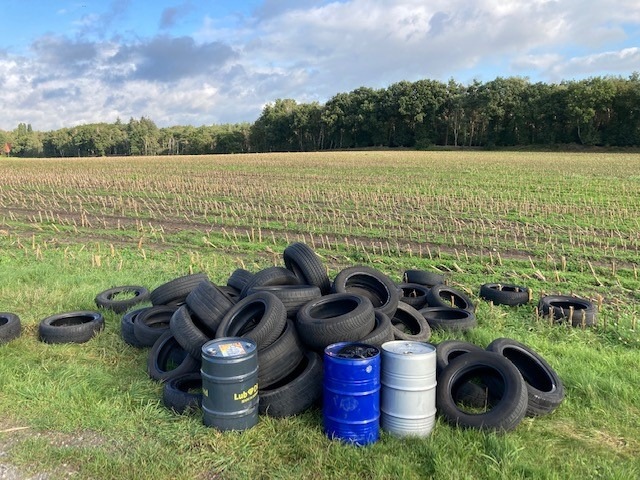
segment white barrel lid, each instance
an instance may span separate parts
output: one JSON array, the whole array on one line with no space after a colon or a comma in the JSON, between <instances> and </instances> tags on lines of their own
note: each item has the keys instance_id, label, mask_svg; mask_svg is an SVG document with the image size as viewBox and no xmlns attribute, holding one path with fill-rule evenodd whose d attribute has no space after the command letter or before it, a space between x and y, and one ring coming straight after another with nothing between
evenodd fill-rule
<instances>
[{"instance_id":1,"label":"white barrel lid","mask_svg":"<svg viewBox=\"0 0 640 480\"><path fill-rule=\"evenodd\" d=\"M401 340L396 340L383 343L381 347L383 352L398 355L423 355L435 352L435 346L431 344L417 341Z\"/></svg>"}]
</instances>

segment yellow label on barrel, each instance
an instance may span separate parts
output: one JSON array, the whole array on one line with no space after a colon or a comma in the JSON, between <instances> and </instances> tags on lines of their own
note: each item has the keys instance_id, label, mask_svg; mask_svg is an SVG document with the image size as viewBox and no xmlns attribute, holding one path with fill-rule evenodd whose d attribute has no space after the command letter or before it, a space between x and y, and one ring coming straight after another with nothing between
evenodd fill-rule
<instances>
[{"instance_id":1,"label":"yellow label on barrel","mask_svg":"<svg viewBox=\"0 0 640 480\"><path fill-rule=\"evenodd\" d=\"M234 393L234 401L240 401L241 403L245 403L255 398L258 393L258 382L256 384L243 391L239 393Z\"/></svg>"}]
</instances>

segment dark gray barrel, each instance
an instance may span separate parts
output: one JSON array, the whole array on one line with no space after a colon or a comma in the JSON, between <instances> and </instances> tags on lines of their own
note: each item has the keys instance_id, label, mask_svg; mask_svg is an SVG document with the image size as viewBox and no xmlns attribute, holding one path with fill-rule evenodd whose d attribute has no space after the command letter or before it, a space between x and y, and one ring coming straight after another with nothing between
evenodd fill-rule
<instances>
[{"instance_id":1,"label":"dark gray barrel","mask_svg":"<svg viewBox=\"0 0 640 480\"><path fill-rule=\"evenodd\" d=\"M201 369L203 397L202 401L203 423L223 431L230 430L244 430L252 427L258 423L258 365L256 344L252 340L236 337L225 337L206 342L202 348L202 365Z\"/></svg>"}]
</instances>

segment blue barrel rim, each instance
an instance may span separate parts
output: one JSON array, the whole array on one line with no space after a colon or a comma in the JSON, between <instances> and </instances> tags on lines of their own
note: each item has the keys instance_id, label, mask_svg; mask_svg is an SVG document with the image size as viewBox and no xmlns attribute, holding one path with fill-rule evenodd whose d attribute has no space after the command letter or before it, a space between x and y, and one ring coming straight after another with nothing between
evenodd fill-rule
<instances>
[{"instance_id":1,"label":"blue barrel rim","mask_svg":"<svg viewBox=\"0 0 640 480\"><path fill-rule=\"evenodd\" d=\"M338 342L328 345L324 350L324 354L330 357L334 360L357 361L367 361L381 355L382 351L380 347L363 342L341 341L343 342ZM341 357L337 355L335 351L348 345L357 346L362 346L376 349L377 354L370 357L362 358L351 358Z\"/></svg>"}]
</instances>

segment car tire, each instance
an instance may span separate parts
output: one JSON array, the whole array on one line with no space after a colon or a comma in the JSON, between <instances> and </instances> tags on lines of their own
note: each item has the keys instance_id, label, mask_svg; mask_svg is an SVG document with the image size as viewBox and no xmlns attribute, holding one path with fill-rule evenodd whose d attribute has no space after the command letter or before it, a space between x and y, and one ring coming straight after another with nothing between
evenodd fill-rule
<instances>
[{"instance_id":1,"label":"car tire","mask_svg":"<svg viewBox=\"0 0 640 480\"><path fill-rule=\"evenodd\" d=\"M39 325L38 331L40 340L47 343L84 343L90 340L99 332L104 328L104 319L101 313L93 311L75 311L52 315L42 320Z\"/></svg>"}]
</instances>

